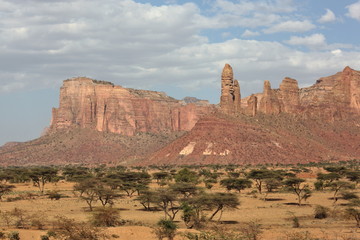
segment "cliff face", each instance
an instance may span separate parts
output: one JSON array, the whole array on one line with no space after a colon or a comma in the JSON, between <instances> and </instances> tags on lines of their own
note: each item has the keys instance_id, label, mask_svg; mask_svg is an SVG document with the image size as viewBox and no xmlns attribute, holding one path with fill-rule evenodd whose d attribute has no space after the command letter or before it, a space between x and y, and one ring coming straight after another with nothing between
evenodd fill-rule
<instances>
[{"instance_id":1,"label":"cliff face","mask_svg":"<svg viewBox=\"0 0 360 240\"><path fill-rule=\"evenodd\" d=\"M265 81L263 93L255 94L241 100L245 115L253 116L259 113L270 115L277 115L281 113L287 113L291 115L296 115L308 119L321 119L327 121L343 120L360 115L360 71L356 71L347 66L343 71L328 77L320 78L313 86L299 89L296 79L287 78L283 79L279 89L272 89L269 81ZM234 113L227 111L232 107L229 103L220 106L224 113L230 114ZM225 96L222 91L221 100ZM224 69L229 67L225 66ZM242 112L241 110L237 112Z\"/></svg>"},{"instance_id":2,"label":"cliff face","mask_svg":"<svg viewBox=\"0 0 360 240\"><path fill-rule=\"evenodd\" d=\"M87 78L72 78L74 79L65 80L60 90L60 107L53 109L50 130L62 129L77 126L81 128L86 128L93 129L104 132L118 133L124 135L131 136L138 132L149 132L156 133L170 131L186 131L190 130L201 116L208 114L214 109L214 106L203 102L199 103L184 104L160 92L130 89L124 88L120 86L114 86L111 82L98 81Z\"/></svg>"}]
</instances>

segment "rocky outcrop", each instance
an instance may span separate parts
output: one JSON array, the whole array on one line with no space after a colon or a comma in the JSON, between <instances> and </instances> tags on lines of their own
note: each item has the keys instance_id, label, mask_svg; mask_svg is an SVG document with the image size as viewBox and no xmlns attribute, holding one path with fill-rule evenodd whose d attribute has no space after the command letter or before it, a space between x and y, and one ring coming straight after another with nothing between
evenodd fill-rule
<instances>
[{"instance_id":1,"label":"rocky outcrop","mask_svg":"<svg viewBox=\"0 0 360 240\"><path fill-rule=\"evenodd\" d=\"M282 111L278 97L275 91L271 89L271 86L269 81L265 81L264 84L264 88L262 97L257 110L265 114L278 114Z\"/></svg>"},{"instance_id":2,"label":"rocky outcrop","mask_svg":"<svg viewBox=\"0 0 360 240\"><path fill-rule=\"evenodd\" d=\"M269 81L265 81L263 93L254 94L246 98L241 100L243 109L240 104L236 105L233 78L233 74L231 66L227 64L224 68L221 81L222 83L221 108L224 113L229 114L243 112L247 115L253 116L259 113L267 115L277 115L281 113L285 113L298 116L307 119L319 119L327 121L343 120L360 115L360 71L356 71L348 67L334 75L328 77L320 78L313 86L305 88L299 89L297 80L286 77L283 80L279 89L272 89ZM240 108L235 108L235 106L240 106Z\"/></svg>"},{"instance_id":3,"label":"rocky outcrop","mask_svg":"<svg viewBox=\"0 0 360 240\"><path fill-rule=\"evenodd\" d=\"M278 98L280 103L282 104L281 107L282 110L287 113L294 114L298 113L300 110L300 100L299 89L297 80L290 78L286 77L286 79L285 77L280 85L280 94L278 94Z\"/></svg>"},{"instance_id":4,"label":"rocky outcrop","mask_svg":"<svg viewBox=\"0 0 360 240\"><path fill-rule=\"evenodd\" d=\"M110 82L98 81L92 79L80 77L65 80L60 90L60 100L59 108L53 108L50 131L65 128L76 127L93 129L104 132L110 132L130 136L134 135L138 132L149 132L156 133L170 131L186 131L190 130L201 116L209 114L215 107L203 101L196 103L186 104L170 97L161 92L129 89L114 85Z\"/></svg>"},{"instance_id":5,"label":"rocky outcrop","mask_svg":"<svg viewBox=\"0 0 360 240\"><path fill-rule=\"evenodd\" d=\"M334 120L345 119L352 116L358 116L360 113L360 72L354 70L347 66L343 71L328 77L320 78L312 87L300 89L300 102L303 109L303 114L309 117L316 117L333 121Z\"/></svg>"},{"instance_id":6,"label":"rocky outcrop","mask_svg":"<svg viewBox=\"0 0 360 240\"><path fill-rule=\"evenodd\" d=\"M223 112L227 114L233 115L241 110L241 102L240 87L238 81L233 79L233 72L232 68L229 64L225 64L225 65L222 72L221 79L221 88L220 107Z\"/></svg>"}]
</instances>

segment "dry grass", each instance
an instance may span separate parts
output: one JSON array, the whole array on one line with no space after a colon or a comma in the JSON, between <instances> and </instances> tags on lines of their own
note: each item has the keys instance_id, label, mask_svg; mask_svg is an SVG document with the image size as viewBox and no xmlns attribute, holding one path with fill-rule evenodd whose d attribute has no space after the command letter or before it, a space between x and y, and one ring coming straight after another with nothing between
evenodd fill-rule
<instances>
[{"instance_id":1,"label":"dry grass","mask_svg":"<svg viewBox=\"0 0 360 240\"><path fill-rule=\"evenodd\" d=\"M307 232L312 236L320 239L337 240L341 240L360 239L360 231L355 228L355 221L343 218L339 213L342 208L343 201L340 199L335 207L330 199L332 192L314 192L313 196L301 207L295 205L296 199L294 194L281 192L268 194L266 201L262 200L265 195L254 194L250 192L254 189L250 189L238 194L241 204L237 210L225 211L222 217L221 222L224 227L236 230L240 229L244 223L256 220L262 225L263 233L261 239L291 239L290 236L295 232L300 232L301 235ZM15 192L10 195L5 196L5 201L0 202L0 208L1 212L10 211L16 208L22 209L28 214L40 214L45 222L45 229L51 229L51 221L58 216L64 216L75 219L79 221L88 221L91 215L85 202L76 197L72 191L73 183L63 182L58 183L45 185L47 190L56 190L66 197L59 200L51 200L46 196L37 196L33 199L27 199L7 202L6 198L13 197L21 195L24 196L28 193L39 194L37 188L33 187L31 183L21 184L16 184ZM121 218L130 222L124 226L106 229L110 235L114 234L120 237L110 239L156 239L151 227L155 225L158 220L163 217L163 212L159 211L143 211L143 206L133 199L137 197L125 197L116 201L114 207L120 209ZM16 229L20 234L22 240L40 239L40 235L46 234L46 230L26 229ZM324 219L314 219L314 209L316 205L321 205L330 208L332 212L331 217ZM181 213L179 213L175 220L179 226L179 232L187 231L181 219ZM300 228L296 229L292 228L292 216L298 217L300 224ZM224 189L215 184L213 191L224 191ZM4 231L9 231L14 229L7 229L2 220L1 226ZM150 187L154 188L158 186L154 182ZM94 207L101 207L100 203L96 203ZM176 239L185 239L178 235ZM308 181L315 181L312 177Z\"/></svg>"}]
</instances>

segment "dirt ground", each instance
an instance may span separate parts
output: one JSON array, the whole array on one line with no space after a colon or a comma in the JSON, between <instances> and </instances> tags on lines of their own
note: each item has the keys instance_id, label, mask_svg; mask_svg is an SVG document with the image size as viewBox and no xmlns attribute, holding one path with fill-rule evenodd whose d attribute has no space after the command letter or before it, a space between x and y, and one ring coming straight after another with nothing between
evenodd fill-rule
<instances>
[{"instance_id":1,"label":"dirt ground","mask_svg":"<svg viewBox=\"0 0 360 240\"><path fill-rule=\"evenodd\" d=\"M261 224L263 232L260 239L279 240L291 239L290 236L299 231L302 236L307 232L318 239L339 240L347 240L360 239L360 229L356 227L355 221L351 219L345 219L340 213L345 201L339 200L335 206L331 200L332 192L316 192L301 206L296 205L296 198L294 194L281 192L268 194L263 201L264 195L252 193L253 189L248 189L238 194L241 204L236 210L224 210L220 224L229 229L237 230L247 222L254 221ZM48 223L45 228L51 229L50 222L58 216L64 216L80 221L87 221L92 216L86 203L75 196L72 190L73 184L65 181L54 184L50 183L45 186L45 190L57 190L66 197L56 200L50 200L46 195L38 196L33 199L20 200L8 202L6 198L28 193L40 194L38 190L31 183L17 184L13 193L4 197L4 201L0 202L0 211L8 211L18 208L29 214L38 214L44 222ZM105 229L105 231L114 237L109 239L133 240L144 239L157 240L152 228L164 215L162 211L144 211L142 205L136 201L134 196L116 200L114 207L120 209L121 218L130 222L124 226ZM18 231L22 240L39 240L41 235L46 234L47 230L25 229L7 229L5 222L0 220L2 231ZM332 214L328 219L314 219L314 208L318 204L329 208ZM174 218L179 227L178 233L175 239L180 240L185 238L180 233L193 230L187 230L181 218L181 212ZM300 228L293 228L292 219L295 215L300 221ZM224 188L217 185L211 191L225 192ZM315 180L313 175L309 175L307 181L311 182ZM153 183L150 187L154 188L158 185ZM93 206L100 207L100 203L98 202Z\"/></svg>"}]
</instances>

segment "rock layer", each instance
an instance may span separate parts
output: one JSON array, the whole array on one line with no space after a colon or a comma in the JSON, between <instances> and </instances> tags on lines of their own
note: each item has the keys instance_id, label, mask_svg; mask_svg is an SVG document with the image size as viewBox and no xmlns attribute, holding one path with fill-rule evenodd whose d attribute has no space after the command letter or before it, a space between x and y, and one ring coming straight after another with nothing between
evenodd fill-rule
<instances>
[{"instance_id":1,"label":"rock layer","mask_svg":"<svg viewBox=\"0 0 360 240\"><path fill-rule=\"evenodd\" d=\"M285 113L298 116L307 119L319 119L327 121L343 120L360 115L360 71L356 71L347 66L343 71L328 77L320 78L313 86L305 88L299 89L297 81L287 77L283 79L279 89L272 89L269 81L265 81L263 93L254 94L240 101L243 103L244 110L235 110L238 112L243 112L248 115L253 116L259 113L270 115L277 115L281 113ZM228 99L236 99L231 95L234 88L231 84L232 74L232 68L227 64L224 68L221 82L222 82L221 108L223 113L230 114L234 114L234 109L235 104Z\"/></svg>"},{"instance_id":2,"label":"rock layer","mask_svg":"<svg viewBox=\"0 0 360 240\"><path fill-rule=\"evenodd\" d=\"M170 131L186 131L190 130L201 116L209 114L215 107L204 101L186 104L168 96L164 93L152 91L129 89L120 86L116 86L109 82L99 81L87 78L72 78L64 81L63 85L60 90L60 107L53 109L50 131L61 129L75 127L94 129L99 131L117 133L124 135L130 136L134 135L138 132L147 132L156 133Z\"/></svg>"}]
</instances>

